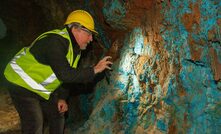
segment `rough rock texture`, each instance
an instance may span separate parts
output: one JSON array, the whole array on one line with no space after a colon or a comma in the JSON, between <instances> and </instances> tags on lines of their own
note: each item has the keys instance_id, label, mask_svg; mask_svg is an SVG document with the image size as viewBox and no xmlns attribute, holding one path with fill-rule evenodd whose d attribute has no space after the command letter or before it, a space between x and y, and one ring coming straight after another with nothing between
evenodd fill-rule
<instances>
[{"instance_id":1,"label":"rough rock texture","mask_svg":"<svg viewBox=\"0 0 221 134\"><path fill-rule=\"evenodd\" d=\"M125 1L115 0L110 2L104 0L102 6L102 12L106 23L115 30L125 31L125 36L121 45L123 44L119 59L114 63L110 78L110 85L104 80L97 85L93 100L93 110L87 122L76 132L81 133L135 133L139 134L144 133L217 133L221 132L221 117L220 106L221 102L220 83L221 48L220 41L220 16L218 13L220 10L220 1L204 0L190 0L180 1L176 0L154 1ZM112 31L105 31L117 39Z\"/></svg>"},{"instance_id":2,"label":"rough rock texture","mask_svg":"<svg viewBox=\"0 0 221 134\"><path fill-rule=\"evenodd\" d=\"M25 43L34 38L30 33L33 29L39 32L38 27L34 27L36 23L45 26L42 20L36 19L40 16L54 21L45 20L50 23L52 27L62 24L62 20L70 10L82 8L91 12L95 19L97 30L100 36L96 38L95 48L88 58L84 59L88 64L97 60L91 59L93 54L97 56L104 52L103 55L112 55L114 63L112 66L113 70L106 73L108 77L97 83L96 88L93 94L82 95L72 100L74 105L67 123L71 126L69 133L104 134L124 134L165 133L206 133L217 134L221 132L221 40L220 32L221 28L221 4L220 0L126 0L97 0L93 1L87 0L76 0L70 1L66 0L62 2L54 0L47 1L37 0L31 2L25 1L39 10L37 13L30 9L29 10L36 14L27 25L31 28L24 32L15 30L23 23L18 23L17 27L9 17L4 16L2 19L9 30L13 31L13 33L19 33ZM23 2L20 7L27 7ZM25 35L31 38L24 39Z\"/></svg>"},{"instance_id":3,"label":"rough rock texture","mask_svg":"<svg viewBox=\"0 0 221 134\"><path fill-rule=\"evenodd\" d=\"M18 113L16 111L13 105L12 104L10 97L7 92L6 90L1 90L0 93L0 120L1 118L0 123L0 133L4 133L7 132L13 134L11 133L15 133L19 134L20 127L18 126L20 125Z\"/></svg>"}]
</instances>

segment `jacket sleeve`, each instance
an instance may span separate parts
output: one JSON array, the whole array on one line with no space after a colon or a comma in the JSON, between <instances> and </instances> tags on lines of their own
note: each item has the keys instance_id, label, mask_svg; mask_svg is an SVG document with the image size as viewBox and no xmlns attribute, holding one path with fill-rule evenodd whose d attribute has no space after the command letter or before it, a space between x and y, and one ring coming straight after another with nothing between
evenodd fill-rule
<instances>
[{"instance_id":1,"label":"jacket sleeve","mask_svg":"<svg viewBox=\"0 0 221 134\"><path fill-rule=\"evenodd\" d=\"M59 99L67 100L70 95L70 91L69 88L65 88L62 86L59 87L59 88L54 91L57 93Z\"/></svg>"},{"instance_id":2,"label":"jacket sleeve","mask_svg":"<svg viewBox=\"0 0 221 134\"><path fill-rule=\"evenodd\" d=\"M44 64L46 64L50 66L55 74L59 80L65 83L84 83L93 82L93 80L95 76L94 71L92 67L83 68L79 68L75 69L71 67L66 57L68 50L69 44L68 40L58 35L51 35L36 42L34 46L33 46L30 51L38 61Z\"/></svg>"}]
</instances>

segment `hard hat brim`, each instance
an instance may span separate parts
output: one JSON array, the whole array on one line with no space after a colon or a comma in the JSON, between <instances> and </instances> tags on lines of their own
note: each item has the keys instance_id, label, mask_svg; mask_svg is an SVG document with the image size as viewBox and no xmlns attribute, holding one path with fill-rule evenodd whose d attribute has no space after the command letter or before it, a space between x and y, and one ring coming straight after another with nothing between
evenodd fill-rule
<instances>
[{"instance_id":1,"label":"hard hat brim","mask_svg":"<svg viewBox=\"0 0 221 134\"><path fill-rule=\"evenodd\" d=\"M90 30L92 33L98 35L98 32L94 30Z\"/></svg>"}]
</instances>

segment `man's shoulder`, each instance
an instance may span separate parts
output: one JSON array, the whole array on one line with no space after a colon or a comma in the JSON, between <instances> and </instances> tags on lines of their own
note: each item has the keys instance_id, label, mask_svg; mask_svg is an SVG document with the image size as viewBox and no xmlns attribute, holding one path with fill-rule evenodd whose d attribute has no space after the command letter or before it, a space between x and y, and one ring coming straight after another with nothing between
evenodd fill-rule
<instances>
[{"instance_id":1,"label":"man's shoulder","mask_svg":"<svg viewBox=\"0 0 221 134\"><path fill-rule=\"evenodd\" d=\"M46 37L41 39L43 43L44 42L55 44L68 44L68 40L67 39L62 37L61 35L53 33L48 33Z\"/></svg>"}]
</instances>

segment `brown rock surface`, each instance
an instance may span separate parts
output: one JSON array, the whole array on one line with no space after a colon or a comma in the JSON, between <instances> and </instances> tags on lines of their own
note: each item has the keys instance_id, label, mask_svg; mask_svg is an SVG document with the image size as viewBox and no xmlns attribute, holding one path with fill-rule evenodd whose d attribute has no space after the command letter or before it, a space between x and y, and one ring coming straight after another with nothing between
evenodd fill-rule
<instances>
[{"instance_id":1,"label":"brown rock surface","mask_svg":"<svg viewBox=\"0 0 221 134\"><path fill-rule=\"evenodd\" d=\"M18 114L15 109L13 105L10 97L7 91L3 90L1 91L0 92L0 99L1 97L0 102L0 133L9 134L20 134L19 129L20 129L19 126L19 118Z\"/></svg>"}]
</instances>

